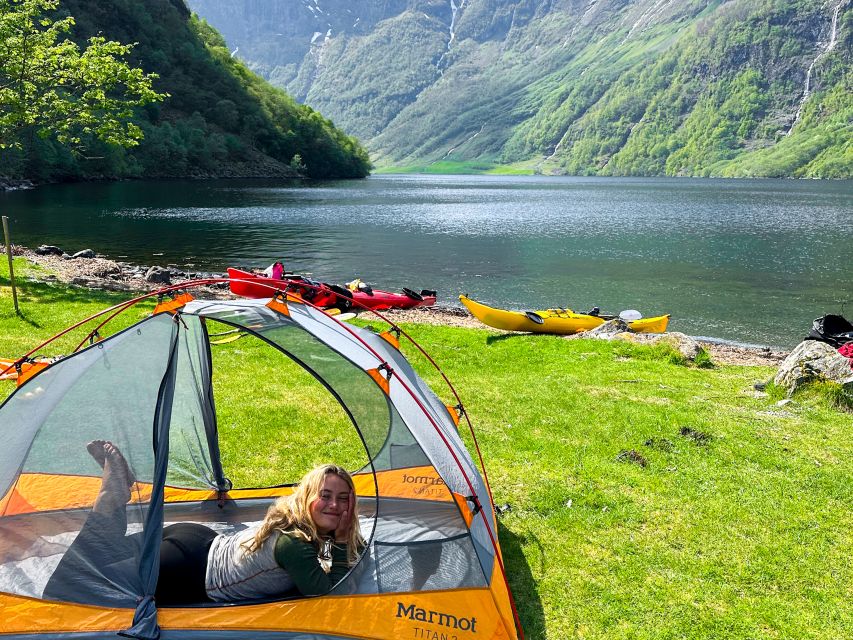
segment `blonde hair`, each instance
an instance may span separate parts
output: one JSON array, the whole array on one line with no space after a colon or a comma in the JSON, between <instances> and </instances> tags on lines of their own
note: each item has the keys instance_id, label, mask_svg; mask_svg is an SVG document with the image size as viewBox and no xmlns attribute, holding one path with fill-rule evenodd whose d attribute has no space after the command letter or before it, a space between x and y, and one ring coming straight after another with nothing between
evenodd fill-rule
<instances>
[{"instance_id":1,"label":"blonde hair","mask_svg":"<svg viewBox=\"0 0 853 640\"><path fill-rule=\"evenodd\" d=\"M325 464L310 470L300 481L291 495L278 498L269 508L257 533L245 546L248 552L255 552L276 531L310 542L320 551L324 542L311 515L310 506L318 498L326 476L333 474L344 480L353 493L354 502L347 507L351 512L352 525L347 541L347 560L350 567L357 563L359 552L365 543L360 530L354 483L350 474L342 467L332 464Z\"/></svg>"}]
</instances>

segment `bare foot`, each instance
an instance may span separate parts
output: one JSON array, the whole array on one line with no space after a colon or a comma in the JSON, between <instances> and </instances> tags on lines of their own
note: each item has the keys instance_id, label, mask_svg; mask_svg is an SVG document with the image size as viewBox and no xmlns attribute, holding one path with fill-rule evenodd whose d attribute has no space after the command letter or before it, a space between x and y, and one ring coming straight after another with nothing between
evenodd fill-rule
<instances>
[{"instance_id":1,"label":"bare foot","mask_svg":"<svg viewBox=\"0 0 853 640\"><path fill-rule=\"evenodd\" d=\"M95 460L102 469L104 468L106 455L104 451L104 447L108 442L104 440L93 440L86 445L87 450L89 453Z\"/></svg>"},{"instance_id":2,"label":"bare foot","mask_svg":"<svg viewBox=\"0 0 853 640\"><path fill-rule=\"evenodd\" d=\"M112 442L98 439L90 442L86 445L87 451L103 470L105 467L106 456L105 447L108 445L118 451L118 450ZM133 485L136 481L134 474L132 473L126 460L119 451L119 456L124 466L128 481L128 486Z\"/></svg>"},{"instance_id":3,"label":"bare foot","mask_svg":"<svg viewBox=\"0 0 853 640\"><path fill-rule=\"evenodd\" d=\"M122 508L130 501L131 495L129 488L131 484L128 475L128 467L125 459L117 447L109 442L105 442L102 448L104 453L104 471L100 491L94 502L93 511L106 514Z\"/></svg>"}]
</instances>

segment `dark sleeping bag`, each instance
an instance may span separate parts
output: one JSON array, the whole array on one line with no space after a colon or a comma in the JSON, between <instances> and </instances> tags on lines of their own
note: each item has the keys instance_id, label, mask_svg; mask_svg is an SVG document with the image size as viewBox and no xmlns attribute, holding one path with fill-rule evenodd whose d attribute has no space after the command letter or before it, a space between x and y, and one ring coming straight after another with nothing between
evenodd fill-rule
<instances>
[{"instance_id":1,"label":"dark sleeping bag","mask_svg":"<svg viewBox=\"0 0 853 640\"><path fill-rule=\"evenodd\" d=\"M837 349L847 342L853 341L853 325L841 315L827 314L814 320L812 326L811 330L805 339L825 342Z\"/></svg>"}]
</instances>

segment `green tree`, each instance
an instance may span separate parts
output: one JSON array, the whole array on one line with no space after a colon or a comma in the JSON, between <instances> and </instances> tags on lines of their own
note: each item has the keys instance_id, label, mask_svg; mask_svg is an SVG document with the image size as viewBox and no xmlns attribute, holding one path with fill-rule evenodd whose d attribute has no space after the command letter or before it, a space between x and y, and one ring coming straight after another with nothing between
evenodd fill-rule
<instances>
[{"instance_id":1,"label":"green tree","mask_svg":"<svg viewBox=\"0 0 853 640\"><path fill-rule=\"evenodd\" d=\"M57 17L55 13L60 0L0 0L0 148L19 147L26 132L33 132L43 138L55 137L62 144L79 149L83 139L94 136L106 143L128 147L136 145L143 136L142 130L130 120L136 107L163 100L166 96L153 90L151 81L158 76L130 66L125 60L133 47L98 36L90 38L84 50L65 36L74 26L74 17Z\"/></svg>"},{"instance_id":2,"label":"green tree","mask_svg":"<svg viewBox=\"0 0 853 640\"><path fill-rule=\"evenodd\" d=\"M307 170L307 166L303 163L301 155L297 153L292 158L289 164L289 166L300 174L304 174Z\"/></svg>"}]
</instances>

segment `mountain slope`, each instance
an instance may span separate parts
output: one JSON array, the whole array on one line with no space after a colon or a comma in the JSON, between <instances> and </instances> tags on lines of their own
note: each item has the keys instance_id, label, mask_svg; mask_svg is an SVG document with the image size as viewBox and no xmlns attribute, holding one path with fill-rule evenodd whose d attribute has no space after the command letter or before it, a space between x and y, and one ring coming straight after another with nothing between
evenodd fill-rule
<instances>
[{"instance_id":1,"label":"mountain slope","mask_svg":"<svg viewBox=\"0 0 853 640\"><path fill-rule=\"evenodd\" d=\"M848 177L853 175L853 71L853 8L850 0L414 0L295 0L291 2L189 0L189 6L221 30L230 47L252 68L326 114L347 131L362 138L379 165L423 164L443 160L514 163L546 172L627 175L692 175Z\"/></svg>"},{"instance_id":2,"label":"mountain slope","mask_svg":"<svg viewBox=\"0 0 853 640\"><path fill-rule=\"evenodd\" d=\"M146 134L140 146L128 150L107 146L95 140L87 140L83 154L75 155L51 140L32 139L24 151L4 154L0 161L0 174L17 175L38 181L98 178L145 177L229 177L296 176L300 173L317 178L353 178L366 176L371 166L366 152L354 138L348 136L312 108L301 104L248 70L238 59L232 58L221 36L207 24L192 16L182 0L102 0L96 3L83 0L63 0L59 12L75 16L74 38L81 42L96 34L124 42L135 42L133 64L161 76L155 82L156 90L170 94L162 104L145 107L133 117Z\"/></svg>"}]
</instances>

